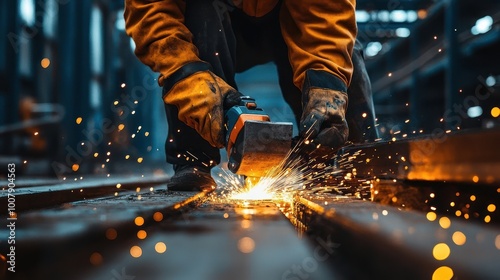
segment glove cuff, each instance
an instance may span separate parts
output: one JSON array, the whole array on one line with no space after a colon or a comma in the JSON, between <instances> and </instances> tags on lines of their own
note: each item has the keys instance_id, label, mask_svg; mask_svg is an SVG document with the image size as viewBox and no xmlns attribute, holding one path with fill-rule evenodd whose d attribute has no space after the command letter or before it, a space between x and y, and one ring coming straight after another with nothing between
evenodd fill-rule
<instances>
[{"instance_id":1,"label":"glove cuff","mask_svg":"<svg viewBox=\"0 0 500 280\"><path fill-rule=\"evenodd\" d=\"M193 74L203 71L207 71L211 70L211 65L205 62L201 61L194 61L196 62L191 62L184 65L168 77L164 79L163 92L163 96L167 93L172 89L175 84Z\"/></svg>"},{"instance_id":2,"label":"glove cuff","mask_svg":"<svg viewBox=\"0 0 500 280\"><path fill-rule=\"evenodd\" d=\"M330 73L325 71L309 69L306 73L302 89L302 91L304 94L308 92L311 87L325 88L343 92L347 92L347 86L341 79Z\"/></svg>"}]
</instances>

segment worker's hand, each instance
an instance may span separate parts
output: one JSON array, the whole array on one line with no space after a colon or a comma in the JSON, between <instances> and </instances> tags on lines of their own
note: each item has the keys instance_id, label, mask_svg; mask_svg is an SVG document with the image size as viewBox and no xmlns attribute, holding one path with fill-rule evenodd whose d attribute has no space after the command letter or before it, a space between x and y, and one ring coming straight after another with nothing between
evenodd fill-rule
<instances>
[{"instance_id":1,"label":"worker's hand","mask_svg":"<svg viewBox=\"0 0 500 280\"><path fill-rule=\"evenodd\" d=\"M348 127L345 116L348 100L347 94L343 92L326 88L314 87L310 87L303 94L303 112L300 123L300 133L302 137L313 141L313 142L336 150L342 147L348 139Z\"/></svg>"},{"instance_id":2,"label":"worker's hand","mask_svg":"<svg viewBox=\"0 0 500 280\"><path fill-rule=\"evenodd\" d=\"M240 93L225 82L225 81L209 71L199 71L179 81L167 92L163 96L164 102L171 105L175 105L178 109L178 118L183 122L194 129L206 140L213 146L219 148L223 148L225 144L224 113L224 109L236 105L239 100Z\"/></svg>"}]
</instances>

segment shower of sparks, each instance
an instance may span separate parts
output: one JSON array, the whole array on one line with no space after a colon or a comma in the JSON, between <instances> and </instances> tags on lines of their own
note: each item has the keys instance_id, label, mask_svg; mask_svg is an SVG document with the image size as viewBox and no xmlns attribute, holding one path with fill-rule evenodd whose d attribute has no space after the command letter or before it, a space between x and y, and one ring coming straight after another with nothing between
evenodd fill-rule
<instances>
[{"instance_id":1,"label":"shower of sparks","mask_svg":"<svg viewBox=\"0 0 500 280\"><path fill-rule=\"evenodd\" d=\"M245 178L240 175L236 175L225 169L220 169L215 176L219 186L224 186L218 196L224 199L249 201L252 200L283 200L287 201L298 191L306 190L315 191L336 191L336 186L329 184L324 184L327 180L339 177L342 170L328 163L333 161L336 157L336 153L326 153L323 155L316 155L319 149L322 145L316 145L313 140L301 140L291 150L280 164L272 168L261 178Z\"/></svg>"}]
</instances>

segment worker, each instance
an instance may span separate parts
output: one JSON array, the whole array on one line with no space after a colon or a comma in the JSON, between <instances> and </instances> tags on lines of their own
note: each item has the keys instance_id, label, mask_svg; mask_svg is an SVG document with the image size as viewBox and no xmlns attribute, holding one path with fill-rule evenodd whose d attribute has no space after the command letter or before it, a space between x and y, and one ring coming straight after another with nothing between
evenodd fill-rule
<instances>
[{"instance_id":1,"label":"worker","mask_svg":"<svg viewBox=\"0 0 500 280\"><path fill-rule=\"evenodd\" d=\"M299 128L300 135L335 150L347 143L349 131L346 111L348 103L347 89L353 76L353 51L357 29L355 19L355 0L337 0L333 1L315 0L272 0L266 1L244 0L126 0L124 13L127 33L136 43L135 55L159 75L158 82L162 89L169 130L166 145L167 162L173 164L175 173L167 186L171 190L195 190L212 189L216 185L209 171L220 162L220 150L225 144L224 111L237 104L240 93L235 82L235 73L244 71L256 65L271 62L275 62L283 96L294 112ZM361 86L370 84L363 64L360 68ZM358 96L364 96L369 105L371 98L359 90ZM354 63L362 64L360 56ZM371 108L368 104L368 114L372 115Z\"/></svg>"}]
</instances>

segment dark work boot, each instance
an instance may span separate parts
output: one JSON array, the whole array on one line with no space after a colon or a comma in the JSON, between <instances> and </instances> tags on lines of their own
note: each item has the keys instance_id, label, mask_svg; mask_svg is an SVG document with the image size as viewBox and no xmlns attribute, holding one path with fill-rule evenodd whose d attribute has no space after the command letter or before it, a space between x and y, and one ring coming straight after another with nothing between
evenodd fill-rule
<instances>
[{"instance_id":1,"label":"dark work boot","mask_svg":"<svg viewBox=\"0 0 500 280\"><path fill-rule=\"evenodd\" d=\"M168 190L175 191L213 191L216 187L216 183L211 176L209 168L189 165L174 165L174 169L175 173L172 177L167 185Z\"/></svg>"}]
</instances>

